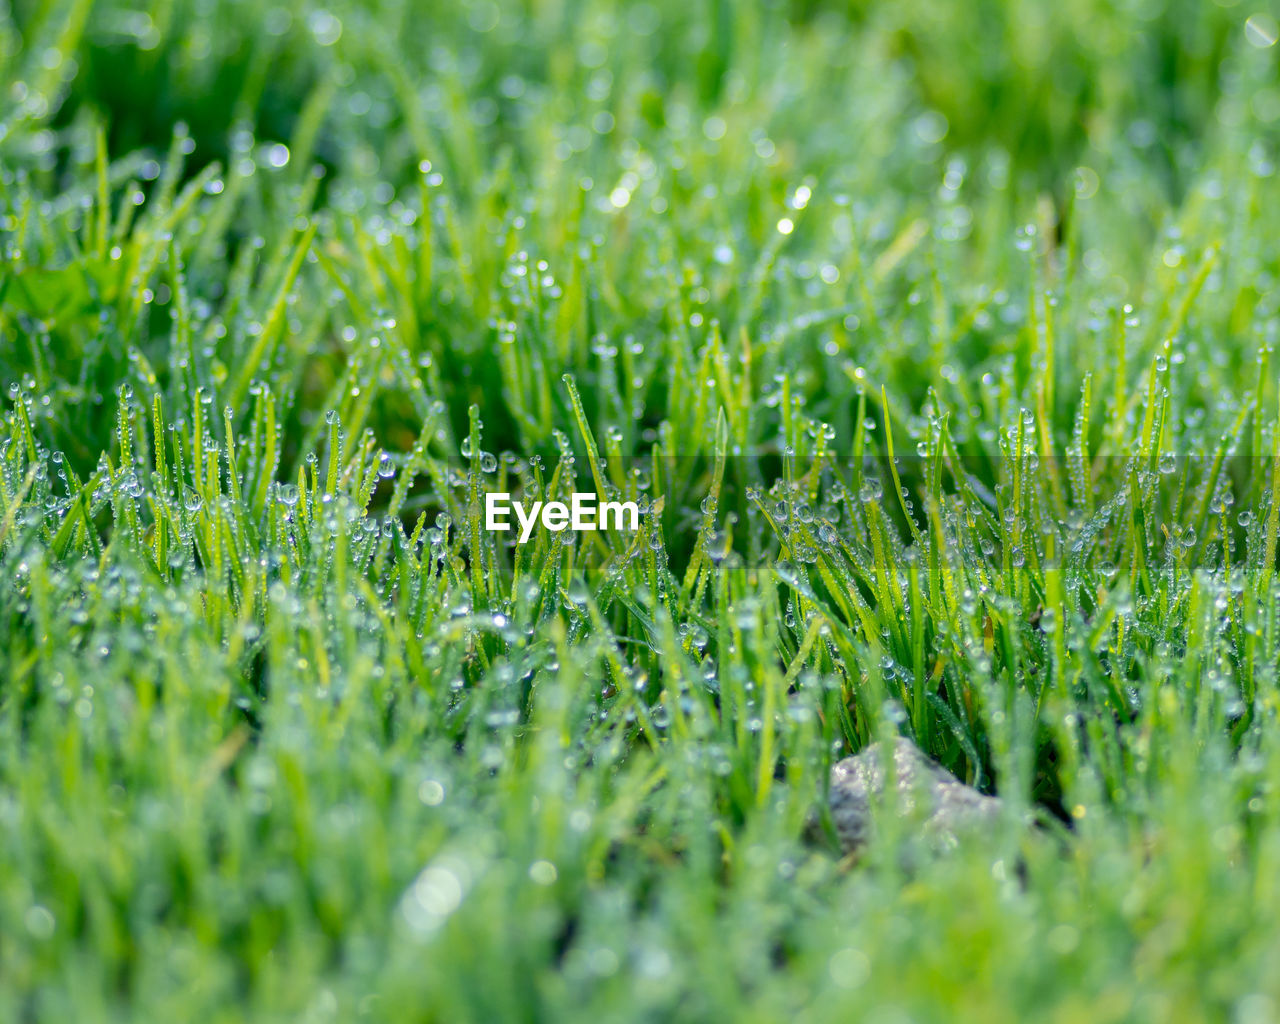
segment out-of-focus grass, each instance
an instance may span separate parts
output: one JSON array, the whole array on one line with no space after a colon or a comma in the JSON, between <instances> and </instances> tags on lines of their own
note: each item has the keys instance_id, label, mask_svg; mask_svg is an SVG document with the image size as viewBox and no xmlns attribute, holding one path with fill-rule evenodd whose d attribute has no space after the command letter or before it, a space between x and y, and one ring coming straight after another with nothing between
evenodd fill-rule
<instances>
[{"instance_id":1,"label":"out-of-focus grass","mask_svg":"<svg viewBox=\"0 0 1280 1024\"><path fill-rule=\"evenodd\" d=\"M285 6L16 4L0 14L0 379L0 1020L463 1019L1268 1020L1276 1015L1277 677L1277 236L1275 16L1243 6L912 3L889 5L594 4ZM893 828L859 866L842 864L821 809L830 761L894 729L1008 804L1003 827L942 860L907 856L909 830ZM639 534L537 535L519 549L479 525L485 490L558 495L575 486L641 502Z\"/></svg>"}]
</instances>

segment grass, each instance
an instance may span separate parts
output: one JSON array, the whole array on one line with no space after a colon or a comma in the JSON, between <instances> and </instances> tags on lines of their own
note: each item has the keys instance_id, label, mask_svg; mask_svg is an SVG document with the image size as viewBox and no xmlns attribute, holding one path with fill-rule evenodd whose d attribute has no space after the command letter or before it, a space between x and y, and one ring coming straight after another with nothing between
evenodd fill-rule
<instances>
[{"instance_id":1,"label":"grass","mask_svg":"<svg viewBox=\"0 0 1280 1024\"><path fill-rule=\"evenodd\" d=\"M1237 5L882 4L467 3L425 13L409 5L71 4L47 0L0 13L0 826L0 1020L472 1020L1267 1021L1278 1015L1280 710L1280 367L1276 367L1280 110L1275 15ZM908 858L909 827L886 815L881 840L855 865L842 859L823 808L830 763L894 730L1006 804L1003 826L943 858ZM561 495L577 487L640 501L640 533L489 535L480 520L486 490Z\"/></svg>"}]
</instances>

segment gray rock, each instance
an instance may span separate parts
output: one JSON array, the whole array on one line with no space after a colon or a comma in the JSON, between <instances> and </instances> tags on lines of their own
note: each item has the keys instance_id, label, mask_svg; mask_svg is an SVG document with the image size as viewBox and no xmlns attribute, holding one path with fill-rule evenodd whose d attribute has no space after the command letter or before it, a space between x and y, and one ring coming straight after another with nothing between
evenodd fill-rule
<instances>
[{"instance_id":1,"label":"gray rock","mask_svg":"<svg viewBox=\"0 0 1280 1024\"><path fill-rule=\"evenodd\" d=\"M957 845L959 834L994 824L1000 812L1001 802L959 781L903 736L893 740L891 776L898 800L890 806L919 825L921 835L931 846L947 848ZM829 801L833 820L842 848L851 854L860 851L871 841L873 828L872 804L883 796L886 783L886 757L882 744L877 742L832 766Z\"/></svg>"}]
</instances>

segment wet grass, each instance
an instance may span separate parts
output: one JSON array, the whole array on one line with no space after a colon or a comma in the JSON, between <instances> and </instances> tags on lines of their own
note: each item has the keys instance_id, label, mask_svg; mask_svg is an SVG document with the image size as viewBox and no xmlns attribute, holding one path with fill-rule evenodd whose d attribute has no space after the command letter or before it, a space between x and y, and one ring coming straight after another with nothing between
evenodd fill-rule
<instances>
[{"instance_id":1,"label":"wet grass","mask_svg":"<svg viewBox=\"0 0 1280 1024\"><path fill-rule=\"evenodd\" d=\"M0 812L0 1020L34 1020L1241 1020L1275 1018L1280 684L1280 370L1274 358L1280 265L1280 93L1274 16L1242 6L984 4L985 15L919 0L904 5L465 4L426 14L405 6L15 4L0 21ZM831 762L894 730L1006 804L1002 827L940 860L902 857L912 837L894 826L858 865L843 863L823 807ZM550 498L577 489L640 502L638 533L489 535L481 520L487 490Z\"/></svg>"}]
</instances>

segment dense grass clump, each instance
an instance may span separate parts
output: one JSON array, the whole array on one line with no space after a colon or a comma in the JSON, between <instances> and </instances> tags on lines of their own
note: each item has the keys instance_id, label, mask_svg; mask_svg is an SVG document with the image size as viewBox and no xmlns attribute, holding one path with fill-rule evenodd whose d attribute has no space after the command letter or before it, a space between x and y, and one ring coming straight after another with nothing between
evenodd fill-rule
<instances>
[{"instance_id":1,"label":"dense grass clump","mask_svg":"<svg viewBox=\"0 0 1280 1024\"><path fill-rule=\"evenodd\" d=\"M1280 845L1280 368L1273 354L1280 323L1280 83L1273 13L1217 3L676 3L248 4L228 0L135 7L50 0L0 10L0 1020L1274 1020L1280 1013L1280 893L1272 879ZM1003 826L943 858L911 856L910 827L889 815L866 858L842 861L824 805L831 762L896 731L1005 805ZM578 489L639 502L638 532L491 534L482 527L487 491L553 498Z\"/></svg>"}]
</instances>

